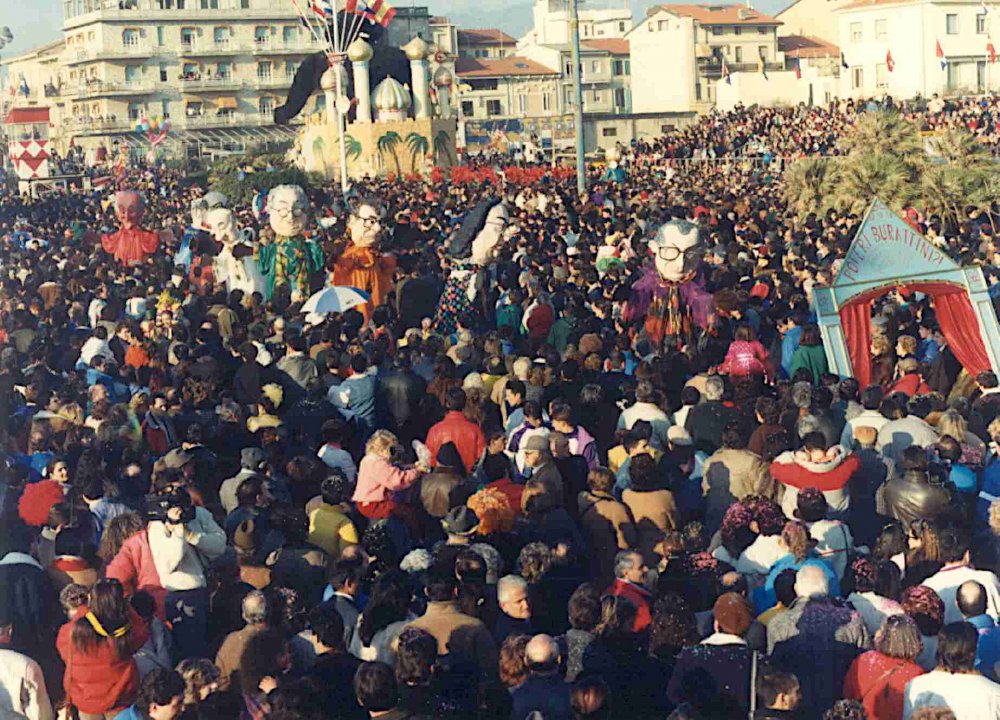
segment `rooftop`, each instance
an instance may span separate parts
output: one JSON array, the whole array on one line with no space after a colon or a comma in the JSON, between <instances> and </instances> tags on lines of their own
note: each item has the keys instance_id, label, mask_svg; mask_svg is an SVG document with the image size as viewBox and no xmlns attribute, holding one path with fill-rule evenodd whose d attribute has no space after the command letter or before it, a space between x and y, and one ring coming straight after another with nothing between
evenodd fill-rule
<instances>
[{"instance_id":1,"label":"rooftop","mask_svg":"<svg viewBox=\"0 0 1000 720\"><path fill-rule=\"evenodd\" d=\"M511 36L499 29L493 28L485 28L481 29L458 29L458 44L469 46L480 45L505 44L516 45L517 40Z\"/></svg>"},{"instance_id":2,"label":"rooftop","mask_svg":"<svg viewBox=\"0 0 1000 720\"><path fill-rule=\"evenodd\" d=\"M778 49L788 57L812 58L823 57L837 57L839 53L839 47L822 39L811 36L799 35L791 35L778 38Z\"/></svg>"},{"instance_id":3,"label":"rooftop","mask_svg":"<svg viewBox=\"0 0 1000 720\"><path fill-rule=\"evenodd\" d=\"M559 72L527 58L516 56L510 56L505 58L495 59L487 59L460 57L456 60L455 65L456 74L462 78L546 75L559 75Z\"/></svg>"},{"instance_id":4,"label":"rooftop","mask_svg":"<svg viewBox=\"0 0 1000 720\"><path fill-rule=\"evenodd\" d=\"M702 25L778 25L783 24L780 20L743 5L673 4L652 5L647 12L647 16L663 10L679 16L690 17Z\"/></svg>"},{"instance_id":5,"label":"rooftop","mask_svg":"<svg viewBox=\"0 0 1000 720\"><path fill-rule=\"evenodd\" d=\"M907 4L913 0L860 0L857 2L853 2L834 9L837 10L847 10L860 9L868 7L901 4Z\"/></svg>"},{"instance_id":6,"label":"rooftop","mask_svg":"<svg viewBox=\"0 0 1000 720\"><path fill-rule=\"evenodd\" d=\"M581 41L583 45L593 49L605 51L611 54L618 55L624 55L630 52L629 40L622 38L610 38L606 39L594 39Z\"/></svg>"}]
</instances>

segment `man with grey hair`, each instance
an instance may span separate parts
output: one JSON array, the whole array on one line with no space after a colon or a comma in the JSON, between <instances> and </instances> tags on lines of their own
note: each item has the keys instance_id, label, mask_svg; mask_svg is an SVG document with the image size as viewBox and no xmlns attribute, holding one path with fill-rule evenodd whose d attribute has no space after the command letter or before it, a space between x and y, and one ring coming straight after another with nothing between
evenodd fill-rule
<instances>
[{"instance_id":1,"label":"man with grey hair","mask_svg":"<svg viewBox=\"0 0 1000 720\"><path fill-rule=\"evenodd\" d=\"M266 622L268 611L268 602L264 593L258 590L253 590L246 595L242 602L242 615L245 625L242 629L229 633L223 642L216 656L215 665L220 669L219 689L224 691L232 687L239 687L240 664L243 652L253 637L266 629Z\"/></svg>"},{"instance_id":2,"label":"man with grey hair","mask_svg":"<svg viewBox=\"0 0 1000 720\"><path fill-rule=\"evenodd\" d=\"M559 672L560 656L559 646L551 636L542 634L533 637L528 643L525 650L525 660L529 673L528 678L512 692L512 718L524 718L536 712L547 720L570 720L573 716L570 699L571 695L571 686L563 680Z\"/></svg>"},{"instance_id":3,"label":"man with grey hair","mask_svg":"<svg viewBox=\"0 0 1000 720\"><path fill-rule=\"evenodd\" d=\"M518 575L507 575L499 579L497 586L497 597L500 610L492 632L498 648L509 635L531 635L533 632L531 624L531 610L528 594L528 583L524 578Z\"/></svg>"},{"instance_id":4,"label":"man with grey hair","mask_svg":"<svg viewBox=\"0 0 1000 720\"><path fill-rule=\"evenodd\" d=\"M797 598L785 612L773 617L767 628L768 648L772 664L778 669L796 673L802 684L803 707L813 707L818 714L824 712L839 698L848 669L855 658L870 647L870 637L861 615L849 605L830 597L826 572L815 564L801 566L796 575L795 589ZM811 668L810 672L802 674L802 668Z\"/></svg>"},{"instance_id":5,"label":"man with grey hair","mask_svg":"<svg viewBox=\"0 0 1000 720\"><path fill-rule=\"evenodd\" d=\"M722 446L721 436L726 425L739 418L736 409L725 406L722 399L725 392L725 382L721 376L711 375L705 381L705 388L701 402L689 411L685 425L692 438L696 449L711 455Z\"/></svg>"},{"instance_id":6,"label":"man with grey hair","mask_svg":"<svg viewBox=\"0 0 1000 720\"><path fill-rule=\"evenodd\" d=\"M627 598L636 608L636 614L632 630L637 633L643 632L651 623L650 604L653 598L646 586L648 575L648 568L641 553L634 550L623 550L616 553L614 567L615 579L613 583L607 590L607 594Z\"/></svg>"}]
</instances>

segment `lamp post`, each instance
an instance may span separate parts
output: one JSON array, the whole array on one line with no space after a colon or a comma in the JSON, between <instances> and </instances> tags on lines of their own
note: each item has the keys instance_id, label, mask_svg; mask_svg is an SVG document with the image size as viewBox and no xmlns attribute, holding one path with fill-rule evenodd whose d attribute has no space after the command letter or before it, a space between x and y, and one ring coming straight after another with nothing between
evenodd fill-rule
<instances>
[{"instance_id":1,"label":"lamp post","mask_svg":"<svg viewBox=\"0 0 1000 720\"><path fill-rule=\"evenodd\" d=\"M6 168L8 165L8 144L6 134L5 120L6 114L3 98L0 98L0 148L4 152L0 160L0 168ZM14 38L12 31L7 25L0 28L0 50L2 50L8 45L13 42ZM8 75L7 82L10 83L9 69L7 75Z\"/></svg>"},{"instance_id":2,"label":"lamp post","mask_svg":"<svg viewBox=\"0 0 1000 720\"><path fill-rule=\"evenodd\" d=\"M572 72L574 99L574 122L575 126L577 191L581 197L585 195L586 191L585 160L584 155L583 99L582 92L578 0L570 0L570 20Z\"/></svg>"}]
</instances>

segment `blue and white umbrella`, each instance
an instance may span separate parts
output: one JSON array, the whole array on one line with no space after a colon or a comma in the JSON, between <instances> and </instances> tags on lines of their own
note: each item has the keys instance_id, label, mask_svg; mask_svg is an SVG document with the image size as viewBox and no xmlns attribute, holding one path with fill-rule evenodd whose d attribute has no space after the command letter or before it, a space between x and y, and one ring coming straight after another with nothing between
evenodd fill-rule
<instances>
[{"instance_id":1,"label":"blue and white umbrella","mask_svg":"<svg viewBox=\"0 0 1000 720\"><path fill-rule=\"evenodd\" d=\"M303 313L320 315L330 313L343 312L368 302L370 298L369 294L357 288L348 286L333 286L324 288L310 297L305 303L301 309Z\"/></svg>"}]
</instances>

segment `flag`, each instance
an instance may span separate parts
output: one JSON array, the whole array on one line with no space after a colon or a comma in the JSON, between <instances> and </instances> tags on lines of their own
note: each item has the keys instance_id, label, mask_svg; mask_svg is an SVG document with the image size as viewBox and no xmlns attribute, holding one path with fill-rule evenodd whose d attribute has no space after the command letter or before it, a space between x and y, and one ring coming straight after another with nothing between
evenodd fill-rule
<instances>
[{"instance_id":1,"label":"flag","mask_svg":"<svg viewBox=\"0 0 1000 720\"><path fill-rule=\"evenodd\" d=\"M944 54L943 50L940 44L939 40L936 40L936 56L939 60L942 71L947 67L947 61Z\"/></svg>"},{"instance_id":2,"label":"flag","mask_svg":"<svg viewBox=\"0 0 1000 720\"><path fill-rule=\"evenodd\" d=\"M396 10L383 0L374 0L371 6L370 15L369 19L374 23L387 27L396 14Z\"/></svg>"},{"instance_id":3,"label":"flag","mask_svg":"<svg viewBox=\"0 0 1000 720\"><path fill-rule=\"evenodd\" d=\"M769 80L768 76L766 72L765 62L762 56L758 60L758 64L759 70L763 76L765 80Z\"/></svg>"},{"instance_id":4,"label":"flag","mask_svg":"<svg viewBox=\"0 0 1000 720\"><path fill-rule=\"evenodd\" d=\"M30 89L27 83L26 79L23 74L20 76L20 80L19 91L27 98L30 94Z\"/></svg>"},{"instance_id":5,"label":"flag","mask_svg":"<svg viewBox=\"0 0 1000 720\"><path fill-rule=\"evenodd\" d=\"M721 73L722 77L728 85L731 85L731 78L728 67L726 63L725 57L723 55L722 62Z\"/></svg>"},{"instance_id":6,"label":"flag","mask_svg":"<svg viewBox=\"0 0 1000 720\"><path fill-rule=\"evenodd\" d=\"M347 0L345 7L345 11L349 13L356 14L368 13L371 9L370 6L366 0Z\"/></svg>"},{"instance_id":7,"label":"flag","mask_svg":"<svg viewBox=\"0 0 1000 720\"><path fill-rule=\"evenodd\" d=\"M801 79L802 77L800 58L796 55L794 59L794 67L795 75L796 79Z\"/></svg>"},{"instance_id":8,"label":"flag","mask_svg":"<svg viewBox=\"0 0 1000 720\"><path fill-rule=\"evenodd\" d=\"M850 67L849 66L846 60L844 52L841 52L841 64L844 69L848 69Z\"/></svg>"},{"instance_id":9,"label":"flag","mask_svg":"<svg viewBox=\"0 0 1000 720\"><path fill-rule=\"evenodd\" d=\"M986 49L990 59L990 63L995 63L997 58L997 53L994 45L992 41L988 36Z\"/></svg>"},{"instance_id":10,"label":"flag","mask_svg":"<svg viewBox=\"0 0 1000 720\"><path fill-rule=\"evenodd\" d=\"M887 49L886 58L886 64L888 72L893 72L895 65L895 63L891 55L891 51Z\"/></svg>"},{"instance_id":11,"label":"flag","mask_svg":"<svg viewBox=\"0 0 1000 720\"><path fill-rule=\"evenodd\" d=\"M330 0L312 0L311 5L311 9L313 14L325 20L332 19L334 14Z\"/></svg>"}]
</instances>

